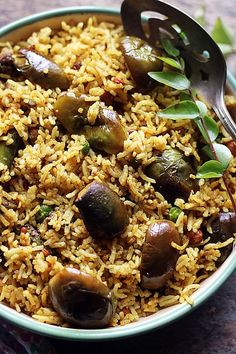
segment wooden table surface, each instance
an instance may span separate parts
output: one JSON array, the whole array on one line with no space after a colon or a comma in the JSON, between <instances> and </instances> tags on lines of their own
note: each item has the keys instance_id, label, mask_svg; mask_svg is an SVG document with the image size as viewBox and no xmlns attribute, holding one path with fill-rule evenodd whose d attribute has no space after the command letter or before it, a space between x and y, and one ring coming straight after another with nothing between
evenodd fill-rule
<instances>
[{"instance_id":1,"label":"wooden table surface","mask_svg":"<svg viewBox=\"0 0 236 354\"><path fill-rule=\"evenodd\" d=\"M126 340L116 342L102 343L72 343L52 340L53 345L56 347L58 354L71 353L69 354L82 353L123 354L127 353L134 354L173 354L223 354L236 353L236 272L228 280L214 296L206 303L187 317L165 328L155 332ZM42 11L65 6L94 5L100 6L107 5L113 7L119 7L122 0L67 0L0 0L1 9L0 14L0 26L27 15ZM207 2L206 7L206 16L210 25L212 25L216 17L220 16L231 28L236 35L236 0L212 0ZM169 0L170 3L175 5L193 15L199 6L199 0ZM42 354L46 354L42 349Z\"/></svg>"}]
</instances>

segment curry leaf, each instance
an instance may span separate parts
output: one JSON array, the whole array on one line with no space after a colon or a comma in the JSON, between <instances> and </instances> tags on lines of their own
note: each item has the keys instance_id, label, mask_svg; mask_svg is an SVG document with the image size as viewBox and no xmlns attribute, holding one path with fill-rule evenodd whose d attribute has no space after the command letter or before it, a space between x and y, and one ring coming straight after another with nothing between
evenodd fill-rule
<instances>
[{"instance_id":1,"label":"curry leaf","mask_svg":"<svg viewBox=\"0 0 236 354\"><path fill-rule=\"evenodd\" d=\"M214 160L210 160L206 162L203 165L198 168L198 171L196 175L196 178L216 178L221 177L225 169L221 162Z\"/></svg>"},{"instance_id":2,"label":"curry leaf","mask_svg":"<svg viewBox=\"0 0 236 354\"><path fill-rule=\"evenodd\" d=\"M196 100L195 103L197 104L200 114L200 115L203 119L206 115L207 113L207 107L202 101Z\"/></svg>"},{"instance_id":3,"label":"curry leaf","mask_svg":"<svg viewBox=\"0 0 236 354\"><path fill-rule=\"evenodd\" d=\"M176 72L168 71L162 72L149 72L148 75L155 80L163 84L173 88L177 90L185 90L189 88L190 86L190 82L185 75Z\"/></svg>"},{"instance_id":4,"label":"curry leaf","mask_svg":"<svg viewBox=\"0 0 236 354\"><path fill-rule=\"evenodd\" d=\"M214 143L213 144L218 160L221 162L225 169L227 168L232 158L232 156L231 152L228 147L222 144Z\"/></svg>"},{"instance_id":5,"label":"curry leaf","mask_svg":"<svg viewBox=\"0 0 236 354\"><path fill-rule=\"evenodd\" d=\"M183 101L176 104L170 106L158 113L158 117L163 118L175 120L184 119L193 119L199 116L199 111L197 105L192 101L190 101L186 100L188 101Z\"/></svg>"},{"instance_id":6,"label":"curry leaf","mask_svg":"<svg viewBox=\"0 0 236 354\"><path fill-rule=\"evenodd\" d=\"M211 141L214 141L217 137L219 133L219 128L217 124L214 119L209 116L205 116L204 119L205 123L208 133L209 136Z\"/></svg>"},{"instance_id":7,"label":"curry leaf","mask_svg":"<svg viewBox=\"0 0 236 354\"><path fill-rule=\"evenodd\" d=\"M194 100L197 100L197 90L195 88L191 88L191 94Z\"/></svg>"},{"instance_id":8,"label":"curry leaf","mask_svg":"<svg viewBox=\"0 0 236 354\"><path fill-rule=\"evenodd\" d=\"M172 27L178 34L179 36L186 46L190 44L189 40L186 34L177 24L173 24Z\"/></svg>"},{"instance_id":9,"label":"curry leaf","mask_svg":"<svg viewBox=\"0 0 236 354\"><path fill-rule=\"evenodd\" d=\"M222 44L233 45L234 41L233 35L232 34L229 28L222 22L221 18L217 18L215 22L214 27L211 33L212 38L214 39L216 43Z\"/></svg>"},{"instance_id":10,"label":"curry leaf","mask_svg":"<svg viewBox=\"0 0 236 354\"><path fill-rule=\"evenodd\" d=\"M203 125L201 118L197 118L196 117L195 122L199 129L203 137L208 144L209 140L213 142L217 137L219 133L219 128L217 124L214 120L214 119L208 116L206 116L202 119L204 119L205 125L207 129L207 133L204 126ZM208 137L209 135L209 139Z\"/></svg>"},{"instance_id":11,"label":"curry leaf","mask_svg":"<svg viewBox=\"0 0 236 354\"><path fill-rule=\"evenodd\" d=\"M194 101L191 95L192 94L187 93L189 92L181 91L180 94L180 101Z\"/></svg>"},{"instance_id":12,"label":"curry leaf","mask_svg":"<svg viewBox=\"0 0 236 354\"><path fill-rule=\"evenodd\" d=\"M181 57L177 58L179 59L180 64L183 71L185 70L185 62L183 58Z\"/></svg>"},{"instance_id":13,"label":"curry leaf","mask_svg":"<svg viewBox=\"0 0 236 354\"><path fill-rule=\"evenodd\" d=\"M197 10L194 17L195 17L196 21L203 27L205 27L207 23L206 20L206 8L205 4L201 4L201 5Z\"/></svg>"},{"instance_id":14,"label":"curry leaf","mask_svg":"<svg viewBox=\"0 0 236 354\"><path fill-rule=\"evenodd\" d=\"M218 45L220 48L224 56L226 56L235 52L235 49L233 45L228 44L218 43Z\"/></svg>"},{"instance_id":15,"label":"curry leaf","mask_svg":"<svg viewBox=\"0 0 236 354\"><path fill-rule=\"evenodd\" d=\"M159 59L165 63L177 69L181 70L182 68L182 67L179 61L172 58L166 57L158 57L158 59Z\"/></svg>"},{"instance_id":16,"label":"curry leaf","mask_svg":"<svg viewBox=\"0 0 236 354\"><path fill-rule=\"evenodd\" d=\"M194 120L198 128L206 142L210 142L209 141L208 135L203 125L202 121L200 117L198 117Z\"/></svg>"},{"instance_id":17,"label":"curry leaf","mask_svg":"<svg viewBox=\"0 0 236 354\"><path fill-rule=\"evenodd\" d=\"M161 42L164 49L167 54L174 57L178 57L180 55L180 51L176 48L173 45L170 39L165 37L163 37L162 39L161 37Z\"/></svg>"},{"instance_id":18,"label":"curry leaf","mask_svg":"<svg viewBox=\"0 0 236 354\"><path fill-rule=\"evenodd\" d=\"M181 31L179 34L180 38L181 38L185 45L186 46L188 46L190 43L189 39L184 31Z\"/></svg>"},{"instance_id":19,"label":"curry leaf","mask_svg":"<svg viewBox=\"0 0 236 354\"><path fill-rule=\"evenodd\" d=\"M231 151L225 145L216 143L214 143L212 144L215 151L216 155L218 159L226 170L232 157ZM212 150L211 150L209 145L205 145L202 150L212 159L214 159L214 156Z\"/></svg>"},{"instance_id":20,"label":"curry leaf","mask_svg":"<svg viewBox=\"0 0 236 354\"><path fill-rule=\"evenodd\" d=\"M216 159L215 158L211 149L209 145L205 145L202 149L202 150L206 155L212 159Z\"/></svg>"}]
</instances>

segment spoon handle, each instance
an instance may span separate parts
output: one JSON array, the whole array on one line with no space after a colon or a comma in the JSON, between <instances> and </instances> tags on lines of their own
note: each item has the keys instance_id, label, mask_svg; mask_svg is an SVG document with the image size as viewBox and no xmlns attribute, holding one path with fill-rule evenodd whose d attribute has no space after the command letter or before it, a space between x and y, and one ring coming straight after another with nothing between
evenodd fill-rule
<instances>
[{"instance_id":1,"label":"spoon handle","mask_svg":"<svg viewBox=\"0 0 236 354\"><path fill-rule=\"evenodd\" d=\"M217 101L213 108L216 114L222 123L226 130L235 142L236 140L236 123L232 118L225 104L223 94L217 99Z\"/></svg>"}]
</instances>

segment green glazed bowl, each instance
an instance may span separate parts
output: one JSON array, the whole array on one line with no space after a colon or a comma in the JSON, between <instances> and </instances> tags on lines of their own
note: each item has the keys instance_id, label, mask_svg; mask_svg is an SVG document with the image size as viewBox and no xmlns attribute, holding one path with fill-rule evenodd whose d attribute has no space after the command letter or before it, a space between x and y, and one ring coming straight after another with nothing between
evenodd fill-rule
<instances>
[{"instance_id":1,"label":"green glazed bowl","mask_svg":"<svg viewBox=\"0 0 236 354\"><path fill-rule=\"evenodd\" d=\"M191 312L210 297L226 280L236 268L236 248L234 247L233 251L224 263L220 266L218 270L207 279L202 282L200 288L192 295L193 303L192 307L186 303L175 305L161 310L156 313L145 318L142 318L138 321L127 325L102 329L76 329L59 327L39 322L28 316L17 312L4 304L0 304L0 317L10 322L15 325L42 335L61 339L83 341L96 341L118 339L145 333L145 332L163 327ZM101 7L73 7L54 10L41 13L27 17L7 25L0 29L0 41L5 41L7 40L15 42L28 37L33 31L37 31L41 28L47 26L54 28L58 28L62 20L67 21L73 20L78 21L84 21L93 14L100 20L116 23L120 23L121 21L118 9L112 9ZM229 72L228 77L228 83L233 90L236 91L236 82L233 76Z\"/></svg>"}]
</instances>

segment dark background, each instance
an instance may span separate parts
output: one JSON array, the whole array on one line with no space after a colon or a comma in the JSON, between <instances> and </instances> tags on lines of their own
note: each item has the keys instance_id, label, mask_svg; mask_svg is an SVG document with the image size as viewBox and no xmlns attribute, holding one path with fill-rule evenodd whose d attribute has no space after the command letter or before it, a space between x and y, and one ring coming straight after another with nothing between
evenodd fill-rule
<instances>
[{"instance_id":1,"label":"dark background","mask_svg":"<svg viewBox=\"0 0 236 354\"><path fill-rule=\"evenodd\" d=\"M51 340L56 349L58 354L66 353L70 354L85 353L120 354L150 354L196 354L231 354L236 353L236 274L234 274L228 280L214 296L203 305L188 316L167 327L152 333L120 341L105 342L97 343L71 342L65 342L57 340ZM0 0L0 27L9 22L34 13L60 7L69 6L90 5L120 7L121 0L94 0L90 1L82 0ZM236 35L236 0L211 0L206 3L206 16L210 26L213 24L216 17L220 16L231 28ZM179 8L186 11L190 14L194 15L199 6L200 1L188 0L169 0L170 3L179 6ZM230 61L234 68L236 60ZM42 347L42 354L48 354L44 352Z\"/></svg>"}]
</instances>

